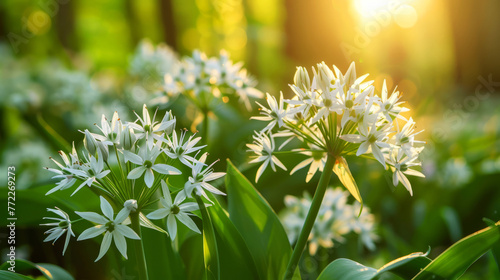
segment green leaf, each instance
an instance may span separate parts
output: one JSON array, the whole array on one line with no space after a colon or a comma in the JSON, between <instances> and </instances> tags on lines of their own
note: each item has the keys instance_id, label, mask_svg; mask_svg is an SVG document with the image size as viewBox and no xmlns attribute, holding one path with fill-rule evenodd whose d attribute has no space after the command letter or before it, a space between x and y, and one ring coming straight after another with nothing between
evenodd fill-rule
<instances>
[{"instance_id":1,"label":"green leaf","mask_svg":"<svg viewBox=\"0 0 500 280\"><path fill-rule=\"evenodd\" d=\"M334 173L336 174L341 182L344 186L353 196L357 201L361 203L360 214L363 207L363 201L359 191L359 189L351 173L348 165L346 161L343 157L338 157L333 168Z\"/></svg>"},{"instance_id":2,"label":"green leaf","mask_svg":"<svg viewBox=\"0 0 500 280\"><path fill-rule=\"evenodd\" d=\"M148 270L149 279L175 279L177 280L186 279L183 262L178 252L173 249L171 238L159 231L155 230L141 229L144 249Z\"/></svg>"},{"instance_id":3,"label":"green leaf","mask_svg":"<svg viewBox=\"0 0 500 280\"><path fill-rule=\"evenodd\" d=\"M376 276L380 276L382 274L386 272L390 272L395 274L405 279L410 279L420 272L421 269L428 265L432 260L426 257L430 251L424 253L418 252L407 255L394 260L388 263L379 269L378 270Z\"/></svg>"},{"instance_id":4,"label":"green leaf","mask_svg":"<svg viewBox=\"0 0 500 280\"><path fill-rule=\"evenodd\" d=\"M209 197L215 204L207 208L214 226L217 239L218 250L220 258L221 272L221 279L234 279L245 280L262 279L258 272L253 258L247 246L242 237L222 207L213 194L208 193Z\"/></svg>"},{"instance_id":5,"label":"green leaf","mask_svg":"<svg viewBox=\"0 0 500 280\"><path fill-rule=\"evenodd\" d=\"M495 261L500 272L500 241L498 241L492 246L491 250L493 258ZM495 227L495 222L489 219L485 218L483 218L483 220L487 225L491 227Z\"/></svg>"},{"instance_id":6,"label":"green leaf","mask_svg":"<svg viewBox=\"0 0 500 280\"><path fill-rule=\"evenodd\" d=\"M217 243L213 226L211 220L210 216L201 197L197 195L194 195L198 203L202 217L203 229L203 250L204 256L205 272L204 279L210 280L215 279L220 280L220 273L219 275L220 268L218 252L217 247Z\"/></svg>"},{"instance_id":7,"label":"green leaf","mask_svg":"<svg viewBox=\"0 0 500 280\"><path fill-rule=\"evenodd\" d=\"M33 280L34 278L29 277L16 273L15 273L8 271L2 271L4 270L0 271L0 280Z\"/></svg>"},{"instance_id":8,"label":"green leaf","mask_svg":"<svg viewBox=\"0 0 500 280\"><path fill-rule=\"evenodd\" d=\"M316 280L350 280L354 279L359 280L369 280L373 278L377 274L377 270L373 268L364 266L354 261L347 259L340 258L330 263L322 272Z\"/></svg>"},{"instance_id":9,"label":"green leaf","mask_svg":"<svg viewBox=\"0 0 500 280\"><path fill-rule=\"evenodd\" d=\"M418 275L413 278L414 280L429 279L457 279L480 257L496 244L500 241L500 222L497 223L489 227L474 233L462 239L450 247L435 259L421 271Z\"/></svg>"},{"instance_id":10,"label":"green leaf","mask_svg":"<svg viewBox=\"0 0 500 280\"><path fill-rule=\"evenodd\" d=\"M52 264L40 263L33 263L29 261L23 260L15 260L15 267L16 271L24 271L28 270L35 269L39 271L49 280L70 280L74 279L69 273L60 267ZM10 266L9 262L4 262L0 267L1 272L8 269ZM21 279L32 279L30 278L18 278ZM4 278L7 279L17 279L15 278Z\"/></svg>"},{"instance_id":11,"label":"green leaf","mask_svg":"<svg viewBox=\"0 0 500 280\"><path fill-rule=\"evenodd\" d=\"M254 187L236 168L228 159L226 179L226 187L228 194L228 207L229 217L245 241L255 262L260 275L262 279L281 279L285 273L287 264L291 254L291 247L289 243L288 238L276 214L267 202Z\"/></svg>"}]
</instances>

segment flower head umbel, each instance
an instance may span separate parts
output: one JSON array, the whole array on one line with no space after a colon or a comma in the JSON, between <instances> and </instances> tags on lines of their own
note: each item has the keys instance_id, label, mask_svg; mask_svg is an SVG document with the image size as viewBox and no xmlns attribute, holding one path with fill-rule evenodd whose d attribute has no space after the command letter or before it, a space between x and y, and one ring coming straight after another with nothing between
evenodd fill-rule
<instances>
[{"instance_id":1,"label":"flower head umbel","mask_svg":"<svg viewBox=\"0 0 500 280\"><path fill-rule=\"evenodd\" d=\"M140 239L140 237L130 228L126 225L124 223L130 212L127 208L121 209L119 213L114 218L114 212L112 207L108 201L101 196L100 198L101 204L102 215L92 212L74 212L84 219L97 224L97 225L84 231L79 235L78 240L91 239L105 233L101 245L99 255L95 261L97 261L103 257L108 250L113 239L117 248L122 255L127 259L127 245L125 237L132 239Z\"/></svg>"},{"instance_id":2,"label":"flower head umbel","mask_svg":"<svg viewBox=\"0 0 500 280\"><path fill-rule=\"evenodd\" d=\"M45 217L43 218L55 221L50 223L42 224L42 226L52 226L54 227L46 231L45 234L48 234L47 238L44 239L44 242L50 242L55 243L60 237L66 233L66 238L63 251L63 256L67 248L71 237L71 236L75 236L74 232L72 231L71 222L68 214L55 206L56 209L47 208L47 211L52 212L60 217Z\"/></svg>"},{"instance_id":3,"label":"flower head umbel","mask_svg":"<svg viewBox=\"0 0 500 280\"><path fill-rule=\"evenodd\" d=\"M360 240L369 250L375 250L374 242L379 238L375 233L375 224L374 217L367 208L364 208L358 217L360 203L350 204L347 203L348 193L340 188L328 188L325 193L317 218L309 238L309 252L312 256L316 254L318 247L329 248L333 247L335 243L344 243L349 233L353 232L357 234ZM305 220L308 211L311 205L311 198L306 192L302 198L287 195L285 198L285 204L286 208L281 212L279 216L289 237L290 243L295 243Z\"/></svg>"},{"instance_id":4,"label":"flower head umbel","mask_svg":"<svg viewBox=\"0 0 500 280\"><path fill-rule=\"evenodd\" d=\"M177 232L177 224L176 219L185 225L190 229L197 233L201 233L196 225L193 221L189 216L191 212L199 209L197 203L193 202L185 202L186 197L183 192L179 192L173 202L170 192L166 183L163 181L161 181L162 187L163 196L160 200L162 208L156 210L147 215L148 218L153 220L167 218L166 223L168 231L172 240L174 240Z\"/></svg>"},{"instance_id":5,"label":"flower head umbel","mask_svg":"<svg viewBox=\"0 0 500 280\"><path fill-rule=\"evenodd\" d=\"M222 50L219 57L208 57L202 52L195 50L191 57L186 57L179 62L175 70L165 75L165 81L164 88L168 96L175 96L181 94L186 95L199 109L206 109L210 107L211 103L214 99L221 100L225 103L233 96L239 97L239 100L244 103L247 109L251 110L250 98L262 98L263 94L259 90L255 89L256 81L251 77L248 74L242 63L233 63L230 59L228 53Z\"/></svg>"},{"instance_id":6,"label":"flower head umbel","mask_svg":"<svg viewBox=\"0 0 500 280\"><path fill-rule=\"evenodd\" d=\"M294 95L291 99L283 99L282 92L278 100L268 94L267 98L269 109L260 104L262 116L253 118L267 123L263 129L254 136L254 143L247 146L257 155L251 162L264 162L258 170L256 176L256 182L269 164L275 170L274 164L286 169L274 154L274 137L285 136L289 138L280 146L280 150L292 140L297 139L307 148L295 149L288 152L301 154L309 157L292 170L293 173L311 163L306 181L309 181L317 170L323 170L329 156L336 160L334 166L343 165L333 170L346 170L336 172L348 189L357 189L348 169L347 163L343 157L348 155L367 156L375 159L387 169L389 165L395 173L394 185L401 181L412 194L410 183L402 174L420 176L421 173L410 172L401 171L399 162L406 160L413 166L420 165L415 151L423 149L424 142L415 140L414 128L415 124L412 118L408 120L400 114L409 110L402 106L401 95L395 90L390 96L385 81L380 91L376 91L372 81L366 81L367 75L357 77L354 62L344 75L337 67L330 68L323 62L313 69L312 80L305 68L298 67L294 79L294 84L290 86ZM395 149L402 153L398 156L393 155ZM407 122L399 129L400 122ZM381 92L381 96L377 96L376 92Z\"/></svg>"},{"instance_id":7,"label":"flower head umbel","mask_svg":"<svg viewBox=\"0 0 500 280\"><path fill-rule=\"evenodd\" d=\"M140 240L140 227L147 227L168 234L165 230L153 224L145 215L144 210L150 211L152 205L156 205L156 198L160 188L163 195L162 208L152 209L153 217L157 217L168 208L171 213L165 215L168 221L167 226L173 239L176 234L172 219L177 218L194 231L199 232L193 221L186 215L197 208L195 203L184 200L196 190L195 195L202 195L209 199L204 189L216 194L225 194L212 186L213 181L222 177L226 173L214 172L213 165L205 164L206 154L197 160L192 154L201 150L205 146L196 146L202 137L187 136L187 131L175 131L176 118L169 111L155 121L159 113L157 109L152 118L146 106L143 106L143 116L136 115L137 119L130 121L122 120L116 111L110 122L104 115L101 119L101 124L94 133L87 129L81 131L84 135L83 145L78 146L82 148L78 151L74 144L70 155L60 151L62 163L52 159L57 168L45 168L56 175L52 177L59 182L45 195L50 195L57 191L73 188L72 196L78 192L85 192L90 188L89 194L95 194L99 197L103 215L80 211L76 212L82 219L70 222L68 215L60 210L48 209L62 218L49 218L58 222L47 224L55 227L48 231L47 241L55 241L64 234L68 234L63 252L65 252L72 232L71 225L84 219L98 225L84 231L77 240L89 239L104 234L100 252L97 260L101 259L108 250L113 240L121 254L126 257L126 238ZM175 187L177 194L172 202L170 191L165 181L171 176L180 176L183 164L192 169L191 176L185 174L181 180L189 184L180 184L186 189ZM112 206L123 207L115 217ZM133 241L137 247L143 241ZM126 225L131 224L131 229Z\"/></svg>"}]
</instances>

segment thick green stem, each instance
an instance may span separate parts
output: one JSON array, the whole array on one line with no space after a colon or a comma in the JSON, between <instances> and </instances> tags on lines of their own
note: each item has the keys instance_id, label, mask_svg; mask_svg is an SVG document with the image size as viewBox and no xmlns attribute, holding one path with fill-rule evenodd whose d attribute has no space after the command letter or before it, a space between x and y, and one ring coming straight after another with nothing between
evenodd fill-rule
<instances>
[{"instance_id":1,"label":"thick green stem","mask_svg":"<svg viewBox=\"0 0 500 280\"><path fill-rule=\"evenodd\" d=\"M139 276L139 280L148 280L147 268L146 261L144 253L141 233L139 215L138 211L130 214L131 224L132 229L141 237L141 240L133 240L134 253L136 258L137 265L137 269Z\"/></svg>"},{"instance_id":2,"label":"thick green stem","mask_svg":"<svg viewBox=\"0 0 500 280\"><path fill-rule=\"evenodd\" d=\"M288 264L287 269L285 275L283 279L286 280L292 279L297 266L303 251L306 245L307 241L316 219L323 199L333 171L333 167L335 163L335 159L332 155L328 155L326 163L314 196L308 213L302 229Z\"/></svg>"}]
</instances>

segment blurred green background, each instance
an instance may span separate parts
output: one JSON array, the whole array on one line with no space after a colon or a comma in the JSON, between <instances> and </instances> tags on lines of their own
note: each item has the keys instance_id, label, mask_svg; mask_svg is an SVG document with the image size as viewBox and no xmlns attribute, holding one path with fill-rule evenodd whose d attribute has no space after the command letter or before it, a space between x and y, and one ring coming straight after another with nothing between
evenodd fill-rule
<instances>
[{"instance_id":1,"label":"blurred green background","mask_svg":"<svg viewBox=\"0 0 500 280\"><path fill-rule=\"evenodd\" d=\"M165 43L183 57L197 48L211 56L225 48L234 61L243 61L246 68L259 82L257 89L277 96L281 90L289 97L296 65L310 67L322 61L346 70L351 61L356 61L358 75L369 73L378 88L385 78L390 88L397 85L419 128L426 130L419 137L427 142L422 168L427 178L412 178L413 197L401 186L391 187L389 176L375 163L353 158L348 161L366 204L377 217L379 240L375 252L368 252L355 242L340 244L327 251L327 258L347 257L364 264L377 267L399 256L431 248L431 257L436 256L455 241L485 226L481 218L500 219L500 99L500 2L496 0L464 1L429 1L351 0L347 1L255 0L192 1L188 0L100 0L92 1L70 0L1 0L0 5L0 130L1 186L6 182L7 166L15 165L17 169L17 212L30 216L19 216L17 234L19 258L57 264L67 269L79 279L124 279L120 271L109 272L109 261L93 263L93 256L98 247L97 242L91 249L77 242L71 244L66 257L60 255L62 244L42 244L44 229L37 226L41 221L44 190L51 186L50 176L42 167L50 165L49 157L83 138L78 129L91 128L103 112L109 116L117 109L123 117L132 110L138 111L151 97L147 92L134 90L142 81L130 71L130 64L139 42L146 37L156 44ZM253 182L257 167L248 165L245 144L251 142L252 131L263 125L248 118L258 113L233 110L219 116L212 128L212 157L223 159L216 169L224 170L226 158L231 158ZM286 194L301 195L305 189L312 194L318 175L308 184L304 183L305 171L290 176L284 171L266 172L256 186L278 213L284 206L283 199ZM463 279L494 279L500 276L492 257L487 253L464 275ZM181 101L160 109L171 109L180 114L178 127L190 127L194 117ZM313 278L327 262L316 256L303 263L308 274ZM7 235L3 229L0 236L3 261ZM283 157L292 166L303 158ZM5 201L6 189L2 189L1 199Z\"/></svg>"}]
</instances>

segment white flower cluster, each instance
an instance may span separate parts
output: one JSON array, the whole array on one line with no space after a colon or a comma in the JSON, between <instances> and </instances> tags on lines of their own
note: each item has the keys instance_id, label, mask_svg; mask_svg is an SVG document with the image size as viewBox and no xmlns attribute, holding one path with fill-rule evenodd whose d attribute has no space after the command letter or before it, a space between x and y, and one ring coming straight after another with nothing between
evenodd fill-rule
<instances>
[{"instance_id":1,"label":"white flower cluster","mask_svg":"<svg viewBox=\"0 0 500 280\"><path fill-rule=\"evenodd\" d=\"M313 69L314 74L311 82L309 74L305 68L298 67L294 79L294 84L290 86L295 95L290 99L284 99L281 93L279 100L267 93L268 108L260 103L261 115L252 119L268 122L265 128L254 136L254 143L247 146L258 155L252 162L264 162L257 173L257 180L269 164L275 169L274 164L286 170L284 166L276 157L275 137L289 137L278 149L282 149L288 142L295 138L307 144L308 148L293 151L311 157L294 168L292 172L311 164L306 180L309 181L317 170L322 170L328 155L337 158L353 154L357 156L366 155L371 156L381 163L386 169L388 164L394 173L393 182L396 187L400 181L412 195L412 189L406 175L425 177L425 175L411 168L421 165L418 157L423 148L423 141L418 141L414 138L419 132L415 132L415 123L412 118L407 119L400 114L409 110L403 107L399 92L395 90L389 93L385 81L378 96L372 81L365 81L368 75L357 77L354 63L352 63L346 73L342 74L338 68L333 65L333 71L323 62Z\"/></svg>"},{"instance_id":2,"label":"white flower cluster","mask_svg":"<svg viewBox=\"0 0 500 280\"><path fill-rule=\"evenodd\" d=\"M257 82L247 73L246 69L242 68L243 63L232 63L227 52L221 51L220 56L208 58L205 54L199 51L195 50L191 57L187 57L180 61L177 66L172 69L172 72L166 74L164 81L164 89L169 97L184 94L201 109L208 109L213 98L220 99L227 104L229 96L233 95L237 96L242 103L244 103L248 110L251 110L250 98L262 98L264 94L255 88Z\"/></svg>"},{"instance_id":3,"label":"white flower cluster","mask_svg":"<svg viewBox=\"0 0 500 280\"><path fill-rule=\"evenodd\" d=\"M318 247L331 248L334 246L334 242L343 243L345 240L345 236L352 232L358 234L361 242L370 250L374 250L375 246L374 242L379 238L375 233L375 218L365 206L360 214L360 203L348 204L347 200L349 193L339 188L327 188L325 195L311 233L309 236L309 252L312 256L316 254ZM307 215L312 200L308 193L304 193L304 197L300 198L289 195L285 196L285 203L286 207L279 215L292 245L297 240Z\"/></svg>"},{"instance_id":4,"label":"white flower cluster","mask_svg":"<svg viewBox=\"0 0 500 280\"><path fill-rule=\"evenodd\" d=\"M163 78L165 74L173 72L178 63L178 56L170 47L164 44L153 45L151 41L145 39L140 42L131 60L129 71L132 76L138 78L139 80L136 86L141 86L147 92L161 92L162 90Z\"/></svg>"},{"instance_id":5,"label":"white flower cluster","mask_svg":"<svg viewBox=\"0 0 500 280\"><path fill-rule=\"evenodd\" d=\"M108 250L112 237L123 256L126 257L126 244L123 237L134 238L138 237L121 226L131 211L140 211L144 205L151 205L155 192L161 188L165 199L161 199L163 212L158 210L147 216L152 219L161 219L172 213L167 219L167 227L172 238L176 235L175 217L195 231L199 231L187 215L192 211L198 209L189 203L181 204L192 195L193 191L209 200L205 190L220 195L225 194L212 186L210 182L226 175L222 172L214 172L212 167L215 162L210 165L205 164L207 157L206 153L198 157L199 152L204 146L196 146L201 139L193 135L186 139L186 130L177 135L175 130L176 118L168 111L161 121L156 121L156 113L152 117L144 104L142 116L137 115L137 120L133 122L123 122L115 111L111 123L103 115L99 133L92 133L88 130L82 131L85 136L83 143L85 148L79 154L74 146L72 152L68 154L60 151L62 163L52 159L58 168L46 168L55 174L54 178L59 182L47 194L70 188L79 182L72 195L86 186L101 197L101 206L104 216L98 217L96 213L76 212L83 218L99 225L93 230L82 233L78 240L96 237L106 231L98 259ZM191 176L187 179L183 190L178 193L173 204L169 188L164 180L169 176L182 174L180 170L173 165L182 164L193 170ZM114 219L113 209L107 200L101 196L105 196L113 201L114 205L125 205ZM63 234L69 222L69 217L67 223L58 226L59 229L53 231ZM50 237L45 241L56 240L60 235L55 238Z\"/></svg>"}]
</instances>

